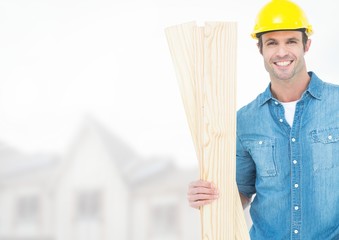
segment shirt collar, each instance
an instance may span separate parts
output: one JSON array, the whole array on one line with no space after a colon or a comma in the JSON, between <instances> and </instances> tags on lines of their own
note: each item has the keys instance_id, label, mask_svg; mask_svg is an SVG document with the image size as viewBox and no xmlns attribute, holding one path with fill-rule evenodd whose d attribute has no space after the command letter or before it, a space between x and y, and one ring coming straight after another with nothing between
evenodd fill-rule
<instances>
[{"instance_id":1,"label":"shirt collar","mask_svg":"<svg viewBox=\"0 0 339 240\"><path fill-rule=\"evenodd\" d=\"M309 72L309 75L311 78L309 85L306 91L307 92L316 99L321 100L322 93L323 87L324 82L317 77L315 73L311 72Z\"/></svg>"},{"instance_id":2,"label":"shirt collar","mask_svg":"<svg viewBox=\"0 0 339 240\"><path fill-rule=\"evenodd\" d=\"M315 73L314 73L310 71L308 73L311 78L310 82L307 88L302 97L303 97L306 92L307 92L313 97L319 100L321 100L321 97L323 85L323 81L318 78ZM270 89L271 87L271 83L269 83L269 84L265 91L260 95L259 96L259 105L261 106L263 105L271 99L274 99L274 97L273 97Z\"/></svg>"}]
</instances>

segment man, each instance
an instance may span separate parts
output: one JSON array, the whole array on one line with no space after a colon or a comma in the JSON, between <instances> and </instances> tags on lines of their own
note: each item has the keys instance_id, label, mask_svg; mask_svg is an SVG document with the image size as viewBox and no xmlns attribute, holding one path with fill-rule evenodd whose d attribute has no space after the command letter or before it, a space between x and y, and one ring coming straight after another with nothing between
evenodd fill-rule
<instances>
[{"instance_id":1,"label":"man","mask_svg":"<svg viewBox=\"0 0 339 240\"><path fill-rule=\"evenodd\" d=\"M339 240L339 92L339 86L323 82L312 72L307 72L304 56L311 46L311 40L307 37L312 34L312 28L300 7L288 0L272 0L259 13L252 37L257 38L259 50L263 57L265 67L270 76L270 83L267 89L252 102L238 111L237 116L237 162L236 179L241 199L244 207L251 203L250 211L253 223L250 234L252 240L282 239L333 240ZM210 182L199 180L190 184L188 191L188 199L191 206L197 208L209 203L218 198L218 189Z\"/></svg>"}]
</instances>

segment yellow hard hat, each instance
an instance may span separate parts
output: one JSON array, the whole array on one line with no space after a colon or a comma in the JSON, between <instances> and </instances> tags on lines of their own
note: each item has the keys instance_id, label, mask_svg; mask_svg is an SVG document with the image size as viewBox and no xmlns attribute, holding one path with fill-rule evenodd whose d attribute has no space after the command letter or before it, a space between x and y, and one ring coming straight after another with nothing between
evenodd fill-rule
<instances>
[{"instance_id":1,"label":"yellow hard hat","mask_svg":"<svg viewBox=\"0 0 339 240\"><path fill-rule=\"evenodd\" d=\"M302 9L296 4L288 0L273 0L262 8L257 16L255 25L253 31L251 35L254 39L257 39L257 34L269 31L288 30L301 29L305 29L306 34L309 36L313 33L312 26L310 25L306 16Z\"/></svg>"}]
</instances>

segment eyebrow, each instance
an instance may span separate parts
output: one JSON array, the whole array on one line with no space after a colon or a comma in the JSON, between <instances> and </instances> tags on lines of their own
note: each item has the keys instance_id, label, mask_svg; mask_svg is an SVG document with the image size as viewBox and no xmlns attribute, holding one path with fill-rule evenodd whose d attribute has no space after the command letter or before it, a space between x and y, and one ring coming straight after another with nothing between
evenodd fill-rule
<instances>
[{"instance_id":1,"label":"eyebrow","mask_svg":"<svg viewBox=\"0 0 339 240\"><path fill-rule=\"evenodd\" d=\"M295 37L290 37L292 38L289 38L285 41L292 41L290 40L295 41L299 42L300 40L299 39ZM278 41L274 38L270 38L268 39L263 43L266 43L270 41Z\"/></svg>"}]
</instances>

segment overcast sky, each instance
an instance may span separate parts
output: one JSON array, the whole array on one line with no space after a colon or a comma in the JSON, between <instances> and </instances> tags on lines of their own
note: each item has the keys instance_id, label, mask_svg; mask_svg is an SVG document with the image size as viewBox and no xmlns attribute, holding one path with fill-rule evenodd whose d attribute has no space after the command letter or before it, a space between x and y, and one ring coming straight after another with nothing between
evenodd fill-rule
<instances>
[{"instance_id":1,"label":"overcast sky","mask_svg":"<svg viewBox=\"0 0 339 240\"><path fill-rule=\"evenodd\" d=\"M173 156L181 167L197 166L197 162L182 103L173 66L164 32L166 27L196 20L200 26L206 21L237 21L238 28L238 108L249 102L265 89L269 81L254 41L250 36L256 14L267 1L262 0L210 1L194 0L149 0L143 1L125 0L0 0L0 141L28 152L65 152L81 125L85 116L91 116L106 126L110 132L119 136L144 157L156 155ZM300 0L295 2L303 7L315 31L310 51L306 56L308 69L316 72L319 77L328 82L339 83L338 64L339 49L337 42L339 35L336 1L328 0L318 1Z\"/></svg>"}]
</instances>

